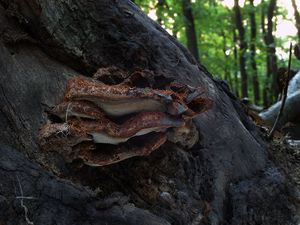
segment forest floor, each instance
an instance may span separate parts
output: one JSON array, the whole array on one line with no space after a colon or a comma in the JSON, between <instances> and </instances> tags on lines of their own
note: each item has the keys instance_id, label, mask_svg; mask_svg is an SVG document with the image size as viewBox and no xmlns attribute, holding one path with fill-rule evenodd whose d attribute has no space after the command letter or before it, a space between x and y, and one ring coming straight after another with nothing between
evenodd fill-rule
<instances>
[{"instance_id":1,"label":"forest floor","mask_svg":"<svg viewBox=\"0 0 300 225\"><path fill-rule=\"evenodd\" d=\"M300 148L299 146L293 147L284 143L284 141L280 140L275 140L270 143L270 150L273 157L275 158L275 162L279 164L280 167L284 170L286 174L291 180L296 185L300 188Z\"/></svg>"}]
</instances>

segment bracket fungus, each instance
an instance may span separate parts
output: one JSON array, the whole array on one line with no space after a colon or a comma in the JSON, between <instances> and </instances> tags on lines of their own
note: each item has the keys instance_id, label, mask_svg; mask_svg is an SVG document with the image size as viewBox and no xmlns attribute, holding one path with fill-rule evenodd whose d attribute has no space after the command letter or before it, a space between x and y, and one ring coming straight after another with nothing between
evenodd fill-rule
<instances>
[{"instance_id":1,"label":"bracket fungus","mask_svg":"<svg viewBox=\"0 0 300 225\"><path fill-rule=\"evenodd\" d=\"M106 84L98 80L79 76L68 81L65 93L64 101L52 108L49 113L57 117L56 121L45 124L40 130L39 138L41 149L48 151L56 151L63 155L68 162L81 158L85 164L93 166L102 166L112 164L136 156L145 156L157 149L168 140L175 143L179 143L190 149L198 140L198 133L191 119L200 113L207 111L212 105L212 101L203 97L200 89L177 83L170 83L162 89L153 89L149 82L146 87L138 87L133 84L147 84L145 74L141 73L133 73L131 78L124 75L123 81L116 84Z\"/></svg>"}]
</instances>

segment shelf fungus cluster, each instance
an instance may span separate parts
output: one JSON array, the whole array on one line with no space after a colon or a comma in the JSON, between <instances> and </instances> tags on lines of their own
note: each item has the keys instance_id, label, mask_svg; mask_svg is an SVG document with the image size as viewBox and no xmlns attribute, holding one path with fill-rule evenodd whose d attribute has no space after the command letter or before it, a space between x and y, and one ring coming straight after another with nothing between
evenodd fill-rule
<instances>
[{"instance_id":1,"label":"shelf fungus cluster","mask_svg":"<svg viewBox=\"0 0 300 225\"><path fill-rule=\"evenodd\" d=\"M64 101L49 110L51 121L41 128L39 137L40 145L43 150L60 152L68 162L81 158L85 164L93 166L102 166L112 164L136 156L145 156L157 149L168 140L182 145L188 148L192 147L198 140L198 133L191 119L197 115L209 109L213 103L208 99L203 97L199 89L176 83L169 84L162 89L158 89L141 82L144 78L141 74L135 74L116 84L110 84L94 79L78 76L68 81Z\"/></svg>"}]
</instances>

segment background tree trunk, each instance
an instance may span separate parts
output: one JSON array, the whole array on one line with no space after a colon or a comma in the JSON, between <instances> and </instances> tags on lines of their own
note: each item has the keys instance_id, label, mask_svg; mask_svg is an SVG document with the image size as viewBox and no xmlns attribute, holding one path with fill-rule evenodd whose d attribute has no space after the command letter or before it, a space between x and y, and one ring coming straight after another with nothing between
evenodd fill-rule
<instances>
[{"instance_id":1,"label":"background tree trunk","mask_svg":"<svg viewBox=\"0 0 300 225\"><path fill-rule=\"evenodd\" d=\"M265 81L263 85L264 86L263 91L263 103L264 107L269 107L272 103L270 91L270 87L271 85L269 83L270 78L267 73L266 75L268 79L265 79ZM265 44L266 44L266 34L267 36L265 20L266 10L266 3L262 0L261 5L262 3L261 14L261 30ZM270 67L269 66L269 63L268 54L266 60L267 64L266 68Z\"/></svg>"},{"instance_id":2,"label":"background tree trunk","mask_svg":"<svg viewBox=\"0 0 300 225\"><path fill-rule=\"evenodd\" d=\"M300 100L300 91L297 91L288 97L288 98L285 105L285 109L280 119L278 124L278 128L282 127L282 126L288 122L299 122L299 118L300 112L299 108ZM277 102L265 111L261 113L260 114L261 118L269 124L272 125L275 121L281 105L281 102Z\"/></svg>"},{"instance_id":3,"label":"background tree trunk","mask_svg":"<svg viewBox=\"0 0 300 225\"><path fill-rule=\"evenodd\" d=\"M234 72L235 70L234 75L235 90L235 94L238 98L240 96L239 93L238 76L238 58L237 41L237 37L236 30L237 29L233 28L233 37L234 49L233 53L234 51L234 69L235 67Z\"/></svg>"},{"instance_id":4,"label":"background tree trunk","mask_svg":"<svg viewBox=\"0 0 300 225\"><path fill-rule=\"evenodd\" d=\"M182 7L184 19L185 26L186 32L187 42L187 46L190 51L192 54L196 59L199 63L199 55L198 50L197 37L195 28L193 12L192 13L191 1L189 0L181 0L182 2Z\"/></svg>"},{"instance_id":5,"label":"background tree trunk","mask_svg":"<svg viewBox=\"0 0 300 225\"><path fill-rule=\"evenodd\" d=\"M282 115L279 121L278 126L279 128L286 124L288 122L295 122L299 123L300 107L299 109L300 101L300 72L299 72L294 75L294 76L289 82L289 84L286 103L285 102L285 107ZM278 113L280 109L281 104L281 100L277 102L265 111L260 113L260 115L264 121L265 121L271 125L275 122Z\"/></svg>"},{"instance_id":6,"label":"background tree trunk","mask_svg":"<svg viewBox=\"0 0 300 225\"><path fill-rule=\"evenodd\" d=\"M292 0L292 3L294 11L294 15L296 23L297 32L298 36L298 40L300 43L300 15L298 10L297 5L295 0Z\"/></svg>"},{"instance_id":7,"label":"background tree trunk","mask_svg":"<svg viewBox=\"0 0 300 225\"><path fill-rule=\"evenodd\" d=\"M239 102L223 83L214 81L210 74L194 59L186 49L156 23L151 20L129 0L75 1L22 0L0 1L0 121L3 128L0 133L0 224L25 224L24 206L22 208L20 195L27 197L22 201L28 209L27 220L37 224L76 224L150 224L240 224L295 224L298 197L286 177L273 162L258 131L241 109ZM58 154L46 155L38 149L37 138L38 129L46 120L44 109L61 101L64 93L66 81L77 74L90 75L102 66L117 66L130 72L139 68L152 70L155 75L156 82L168 82L176 80L189 85L202 87L206 96L213 100L214 106L210 111L195 118L194 122L200 134L200 141L190 151L174 144L167 143L148 157L132 158L114 165L98 168L65 163ZM44 168L37 166L36 162L42 164Z\"/></svg>"},{"instance_id":8,"label":"background tree trunk","mask_svg":"<svg viewBox=\"0 0 300 225\"><path fill-rule=\"evenodd\" d=\"M227 44L226 37L225 33L223 29L221 29L221 34L223 41L223 51L225 60L224 71L224 79L229 85L232 91L233 89L234 91L234 88L230 72L229 67L230 62L229 59L229 54L225 51L227 51Z\"/></svg>"},{"instance_id":9,"label":"background tree trunk","mask_svg":"<svg viewBox=\"0 0 300 225\"><path fill-rule=\"evenodd\" d=\"M164 7L165 1L163 0L158 0L156 4L156 8L155 6L156 10L157 21L161 26L162 24L163 19Z\"/></svg>"},{"instance_id":10,"label":"background tree trunk","mask_svg":"<svg viewBox=\"0 0 300 225\"><path fill-rule=\"evenodd\" d=\"M241 13L241 11L238 0L235 0L234 3L234 7L235 19L236 27L238 31L239 35L239 43L240 47L239 52L239 59L241 78L241 89L242 97L248 97L248 77L246 69L246 57L247 43L245 39L245 30L243 25L243 21Z\"/></svg>"},{"instance_id":11,"label":"background tree trunk","mask_svg":"<svg viewBox=\"0 0 300 225\"><path fill-rule=\"evenodd\" d=\"M252 73L252 79L253 89L254 99L254 103L257 104L259 103L260 97L259 83L257 70L256 59L255 60L256 52L256 28L255 9L254 2L253 0L249 0L251 8L249 16L250 16L251 33L250 48L251 54L250 61L251 59Z\"/></svg>"},{"instance_id":12,"label":"background tree trunk","mask_svg":"<svg viewBox=\"0 0 300 225\"><path fill-rule=\"evenodd\" d=\"M267 50L267 75L270 79L272 83L271 88L272 92L272 98L273 102L277 100L279 92L279 89L277 83L277 66L276 47L275 40L273 34L274 29L275 29L273 21L276 8L277 0L270 0L267 11L267 27L265 39L265 42Z\"/></svg>"}]
</instances>

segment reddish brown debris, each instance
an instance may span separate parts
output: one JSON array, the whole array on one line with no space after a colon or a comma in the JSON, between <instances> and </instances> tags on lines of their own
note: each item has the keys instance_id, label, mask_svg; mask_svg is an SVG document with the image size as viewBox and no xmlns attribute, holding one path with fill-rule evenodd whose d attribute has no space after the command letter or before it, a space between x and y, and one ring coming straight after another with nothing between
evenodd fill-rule
<instances>
[{"instance_id":1,"label":"reddish brown debris","mask_svg":"<svg viewBox=\"0 0 300 225\"><path fill-rule=\"evenodd\" d=\"M112 85L121 84L125 84L132 87L139 87L143 88L148 87L152 87L155 81L154 78L154 74L152 71L144 69L137 69L132 73L127 72L120 68L113 66L109 67L106 67L98 69L96 73L93 75L93 79L100 81L106 84Z\"/></svg>"},{"instance_id":2,"label":"reddish brown debris","mask_svg":"<svg viewBox=\"0 0 300 225\"><path fill-rule=\"evenodd\" d=\"M189 103L187 104L188 108L188 110L186 111L184 116L188 118L192 118L198 115L207 111L212 108L213 104L212 100L206 98L200 97L198 97L194 99Z\"/></svg>"},{"instance_id":3,"label":"reddish brown debris","mask_svg":"<svg viewBox=\"0 0 300 225\"><path fill-rule=\"evenodd\" d=\"M146 70L138 70L134 72L121 83L132 87L136 87L143 88L148 87L152 88L154 84L155 80L154 79L154 75L152 71Z\"/></svg>"},{"instance_id":4,"label":"reddish brown debris","mask_svg":"<svg viewBox=\"0 0 300 225\"><path fill-rule=\"evenodd\" d=\"M213 106L213 102L209 99L202 96L204 91L199 88L195 88L187 85L175 82L172 82L167 88L172 91L174 91L174 93L172 96L173 100L174 98L174 103L179 102L184 102L185 104L185 109L183 113L180 113L186 118L192 118L200 114L209 110Z\"/></svg>"},{"instance_id":5,"label":"reddish brown debris","mask_svg":"<svg viewBox=\"0 0 300 225\"><path fill-rule=\"evenodd\" d=\"M120 68L113 66L109 67L107 67L99 68L93 76L93 79L98 80L106 84L114 85L120 83L129 76L129 73Z\"/></svg>"}]
</instances>

